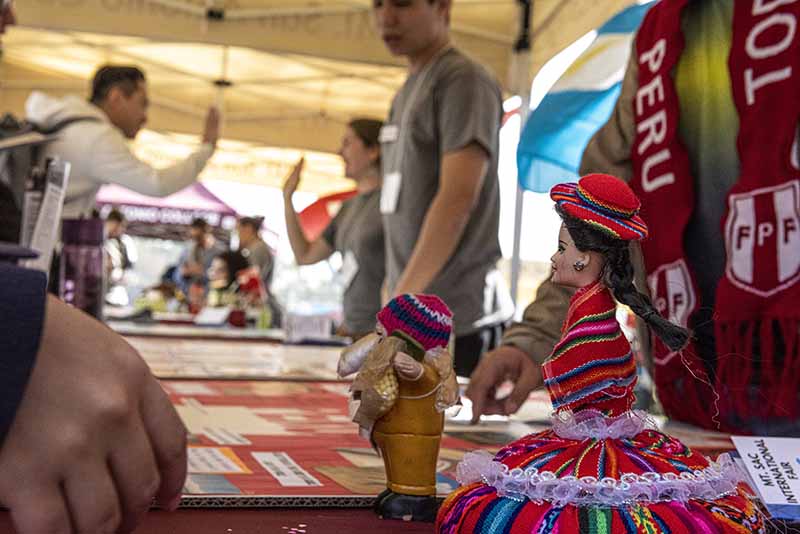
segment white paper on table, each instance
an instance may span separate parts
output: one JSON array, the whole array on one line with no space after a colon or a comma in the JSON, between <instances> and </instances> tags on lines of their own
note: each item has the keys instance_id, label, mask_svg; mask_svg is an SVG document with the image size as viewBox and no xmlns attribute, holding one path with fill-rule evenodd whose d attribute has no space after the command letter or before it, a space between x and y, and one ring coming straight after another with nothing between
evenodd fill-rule
<instances>
[{"instance_id":1,"label":"white paper on table","mask_svg":"<svg viewBox=\"0 0 800 534\"><path fill-rule=\"evenodd\" d=\"M205 307L195 316L194 323L198 325L207 326L222 326L226 323L231 312L231 307Z\"/></svg>"},{"instance_id":2,"label":"white paper on table","mask_svg":"<svg viewBox=\"0 0 800 534\"><path fill-rule=\"evenodd\" d=\"M278 417L271 420L261 417L248 407L240 406L218 406L204 405L195 399L184 399L184 404L175 405L176 410L190 433L195 434L203 434L209 429L214 429L240 435L255 436L291 436L296 434L288 429Z\"/></svg>"},{"instance_id":3,"label":"white paper on table","mask_svg":"<svg viewBox=\"0 0 800 534\"><path fill-rule=\"evenodd\" d=\"M332 318L327 315L303 315L288 313L285 318L286 341L291 342L299 342L305 340L324 340L332 338Z\"/></svg>"},{"instance_id":4,"label":"white paper on table","mask_svg":"<svg viewBox=\"0 0 800 534\"><path fill-rule=\"evenodd\" d=\"M277 479L280 484L285 487L315 487L322 486L322 483L301 467L285 452L253 452L252 456L258 461L261 466Z\"/></svg>"},{"instance_id":5,"label":"white paper on table","mask_svg":"<svg viewBox=\"0 0 800 534\"><path fill-rule=\"evenodd\" d=\"M219 445L251 445L252 442L240 434L231 431L225 428L215 427L209 427L203 430L203 434L210 440Z\"/></svg>"},{"instance_id":6,"label":"white paper on table","mask_svg":"<svg viewBox=\"0 0 800 534\"><path fill-rule=\"evenodd\" d=\"M757 437L751 436L731 436L744 464L764 502L769 505L800 505L800 438Z\"/></svg>"},{"instance_id":7,"label":"white paper on table","mask_svg":"<svg viewBox=\"0 0 800 534\"><path fill-rule=\"evenodd\" d=\"M187 451L188 457L188 472L193 473L216 474L247 474L251 472L229 447L189 447Z\"/></svg>"},{"instance_id":8,"label":"white paper on table","mask_svg":"<svg viewBox=\"0 0 800 534\"><path fill-rule=\"evenodd\" d=\"M169 382L169 388L175 393L181 395L202 395L206 396L219 395L217 391L210 388L206 385L202 383L192 382Z\"/></svg>"}]
</instances>

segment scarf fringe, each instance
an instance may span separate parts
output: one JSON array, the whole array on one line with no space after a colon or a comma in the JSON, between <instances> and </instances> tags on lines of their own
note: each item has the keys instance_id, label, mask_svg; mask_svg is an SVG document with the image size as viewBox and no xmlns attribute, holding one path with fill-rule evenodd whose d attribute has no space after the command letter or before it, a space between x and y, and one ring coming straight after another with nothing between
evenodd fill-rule
<instances>
[{"instance_id":1,"label":"scarf fringe","mask_svg":"<svg viewBox=\"0 0 800 534\"><path fill-rule=\"evenodd\" d=\"M666 414L671 418L706 428L714 428L724 432L748 433L749 422L759 419L797 419L800 415L800 318L770 318L759 321L718 321L715 326L718 358L712 387L701 361L691 347L678 356L682 361L673 361L667 366L656 368L656 378L659 398Z\"/></svg>"},{"instance_id":2,"label":"scarf fringe","mask_svg":"<svg viewBox=\"0 0 800 534\"><path fill-rule=\"evenodd\" d=\"M786 355L778 387L779 406L788 407L790 418L800 418L800 319L781 319L779 322Z\"/></svg>"},{"instance_id":3,"label":"scarf fringe","mask_svg":"<svg viewBox=\"0 0 800 534\"><path fill-rule=\"evenodd\" d=\"M703 363L694 351L693 346L690 345L674 357L681 359L656 369L655 378L659 400L667 416L674 419L707 428L717 428L714 389L706 372ZM657 338L655 343L662 343Z\"/></svg>"},{"instance_id":4,"label":"scarf fringe","mask_svg":"<svg viewBox=\"0 0 800 534\"><path fill-rule=\"evenodd\" d=\"M759 415L755 406L750 402L748 386L752 381L753 375L753 364L752 360L755 328L757 324L747 321L739 321L728 323L717 321L715 327L717 358L715 387L720 396L720 414L736 413L741 418L750 419Z\"/></svg>"},{"instance_id":5,"label":"scarf fringe","mask_svg":"<svg viewBox=\"0 0 800 534\"><path fill-rule=\"evenodd\" d=\"M716 322L716 330L718 354L716 380L716 389L721 398L720 409L723 420L753 420L759 418L796 418L800 410L798 392L800 381L800 354L798 350L798 331L800 319L766 318L760 321L746 321ZM754 350L756 342L758 335L758 351ZM737 432L743 429L735 428Z\"/></svg>"}]
</instances>

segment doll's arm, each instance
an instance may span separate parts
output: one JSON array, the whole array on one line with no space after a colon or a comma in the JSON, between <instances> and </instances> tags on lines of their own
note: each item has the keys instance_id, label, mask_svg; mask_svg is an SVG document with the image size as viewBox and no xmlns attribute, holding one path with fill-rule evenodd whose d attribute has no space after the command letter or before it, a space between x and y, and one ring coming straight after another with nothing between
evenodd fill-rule
<instances>
[{"instance_id":1,"label":"doll's arm","mask_svg":"<svg viewBox=\"0 0 800 534\"><path fill-rule=\"evenodd\" d=\"M398 374L400 379L407 381L415 382L421 379L425 371L424 366L409 355L399 351L394 358L394 367Z\"/></svg>"}]
</instances>

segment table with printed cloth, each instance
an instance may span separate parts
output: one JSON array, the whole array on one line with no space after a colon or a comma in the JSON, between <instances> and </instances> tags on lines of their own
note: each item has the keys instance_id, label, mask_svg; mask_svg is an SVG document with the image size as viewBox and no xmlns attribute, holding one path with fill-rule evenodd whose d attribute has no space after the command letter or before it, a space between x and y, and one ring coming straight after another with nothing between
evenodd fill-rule
<instances>
[{"instance_id":1,"label":"table with printed cloth","mask_svg":"<svg viewBox=\"0 0 800 534\"><path fill-rule=\"evenodd\" d=\"M359 437L347 414L347 383L331 381L169 380L161 382L189 430L189 472L181 509L173 513L153 510L136 532L143 534L247 534L252 533L335 534L379 532L433 533L433 525L379 520L368 507L374 495L384 488L383 465L365 440ZM461 420L448 421L442 445L437 482L442 496L455 487L455 466L465 452L477 449L496 451L500 446L527 433L545 428L549 407L544 392L534 393L520 412L531 424L495 417L474 427ZM726 435L674 425L669 430L709 456L733 447ZM13 532L7 512L0 514L0 532Z\"/></svg>"},{"instance_id":2,"label":"table with printed cloth","mask_svg":"<svg viewBox=\"0 0 800 534\"><path fill-rule=\"evenodd\" d=\"M153 534L334 533L338 534L376 532L431 533L434 525L379 520L368 506L384 486L383 464L366 441L360 438L348 414L348 383L338 380L334 372L338 349L235 341L128 337L152 367L189 430L189 473L180 510L173 513L153 510L135 532ZM546 393L534 392L515 418L490 418L475 427L468 424L464 413L447 423L439 460L438 488L442 497L456 487L455 467L466 452L478 449L493 451L525 434L547 428L551 407ZM727 435L669 423L668 432L709 457L733 448ZM8 512L0 512L0 532L14 532Z\"/></svg>"}]
</instances>

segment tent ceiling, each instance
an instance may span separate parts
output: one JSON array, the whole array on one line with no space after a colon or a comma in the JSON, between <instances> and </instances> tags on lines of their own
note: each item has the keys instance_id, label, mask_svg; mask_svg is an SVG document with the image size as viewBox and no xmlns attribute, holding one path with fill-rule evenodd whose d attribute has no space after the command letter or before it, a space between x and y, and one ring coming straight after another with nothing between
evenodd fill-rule
<instances>
[{"instance_id":1,"label":"tent ceiling","mask_svg":"<svg viewBox=\"0 0 800 534\"><path fill-rule=\"evenodd\" d=\"M134 63L144 68L148 76L152 104L148 127L161 133L199 134L207 105L220 102L225 110L224 138L258 145L333 153L337 148L344 124L354 116L385 117L392 95L404 80L403 60L391 57L373 31L369 0L27 0L17 3L19 26L11 28L3 40L0 107L22 115L24 99L35 88L54 94L87 93L89 78L98 65L108 62ZM512 46L519 27L517 0L455 0L452 23L454 42L489 67L507 88ZM532 73L552 56L632 0L534 0ZM206 6L225 14L221 20L208 19ZM213 83L222 77L233 84L221 90Z\"/></svg>"},{"instance_id":2,"label":"tent ceiling","mask_svg":"<svg viewBox=\"0 0 800 534\"><path fill-rule=\"evenodd\" d=\"M184 42L245 47L277 54L296 54L331 60L386 66L403 66L403 61L388 54L373 30L370 0L27 0L18 4L18 17L21 25L33 28L143 37L154 42ZM458 45L490 67L503 83L507 80L512 46L518 33L520 16L517 0L454 0L452 23L453 39ZM534 45L530 71L535 73L550 58L633 0L532 0L534 5L532 22ZM225 13L223 20L208 20L206 5Z\"/></svg>"},{"instance_id":3,"label":"tent ceiling","mask_svg":"<svg viewBox=\"0 0 800 534\"><path fill-rule=\"evenodd\" d=\"M329 153L257 146L247 142L223 140L218 145L218 150L201 175L201 179L224 180L273 187L280 187L291 169L301 156L306 160L301 184L302 190L323 194L353 189L354 183L343 178L343 166L339 157ZM133 148L136 155L160 168L177 161L190 153L196 145L196 137L178 134L163 134L145 129L137 138Z\"/></svg>"},{"instance_id":4,"label":"tent ceiling","mask_svg":"<svg viewBox=\"0 0 800 534\"><path fill-rule=\"evenodd\" d=\"M137 64L146 71L153 106L149 126L160 131L168 130L183 133L199 133L206 108L213 103L220 103L225 111L224 136L267 146L289 147L332 152L337 149L343 126L353 116L384 117L393 92L403 81L403 68L336 61L291 54L274 54L243 48L191 43L157 42L145 39L73 32L60 33L19 27L11 30L4 40L2 87L3 108L22 112L21 105L32 89L41 89L54 94L87 93L91 76L98 66L108 62ZM223 77L233 84L220 91L213 82Z\"/></svg>"}]
</instances>

